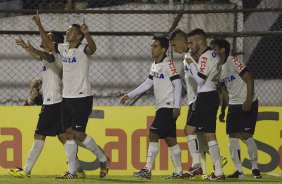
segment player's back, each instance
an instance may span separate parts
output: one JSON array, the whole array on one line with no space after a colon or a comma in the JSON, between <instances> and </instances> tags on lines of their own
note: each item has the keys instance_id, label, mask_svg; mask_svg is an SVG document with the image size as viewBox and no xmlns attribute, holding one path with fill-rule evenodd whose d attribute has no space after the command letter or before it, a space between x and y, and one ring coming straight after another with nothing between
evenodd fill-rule
<instances>
[{"instance_id":1,"label":"player's back","mask_svg":"<svg viewBox=\"0 0 282 184\"><path fill-rule=\"evenodd\" d=\"M46 105L58 103L62 101L62 69L61 56L58 54L54 54L54 58L55 58L54 62L49 63L48 61L43 60L42 62L43 66L42 81L43 101L43 104Z\"/></svg>"}]
</instances>

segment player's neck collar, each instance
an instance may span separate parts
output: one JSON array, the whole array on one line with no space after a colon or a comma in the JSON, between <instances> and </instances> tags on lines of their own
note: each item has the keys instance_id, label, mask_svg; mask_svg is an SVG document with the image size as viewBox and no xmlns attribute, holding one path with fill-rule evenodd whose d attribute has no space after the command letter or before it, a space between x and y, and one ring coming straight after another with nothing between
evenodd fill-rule
<instances>
[{"instance_id":1,"label":"player's neck collar","mask_svg":"<svg viewBox=\"0 0 282 184\"><path fill-rule=\"evenodd\" d=\"M213 49L210 48L212 47L207 46L207 48L200 54L203 54L208 51Z\"/></svg>"},{"instance_id":2,"label":"player's neck collar","mask_svg":"<svg viewBox=\"0 0 282 184\"><path fill-rule=\"evenodd\" d=\"M157 63L155 60L155 64L162 63L163 61L167 56L166 53L161 60L159 60L161 61Z\"/></svg>"}]
</instances>

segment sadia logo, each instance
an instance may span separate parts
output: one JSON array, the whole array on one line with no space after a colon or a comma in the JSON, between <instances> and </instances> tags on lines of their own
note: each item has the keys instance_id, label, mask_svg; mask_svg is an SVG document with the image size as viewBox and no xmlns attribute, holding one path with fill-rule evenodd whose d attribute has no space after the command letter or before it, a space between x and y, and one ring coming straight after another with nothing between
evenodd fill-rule
<instances>
[{"instance_id":1,"label":"sadia logo","mask_svg":"<svg viewBox=\"0 0 282 184\"><path fill-rule=\"evenodd\" d=\"M77 61L76 57L68 58L70 57L63 57L63 62L68 63L73 63L77 62Z\"/></svg>"},{"instance_id":2,"label":"sadia logo","mask_svg":"<svg viewBox=\"0 0 282 184\"><path fill-rule=\"evenodd\" d=\"M153 72L153 77L157 78L164 79L164 74L155 72Z\"/></svg>"}]
</instances>

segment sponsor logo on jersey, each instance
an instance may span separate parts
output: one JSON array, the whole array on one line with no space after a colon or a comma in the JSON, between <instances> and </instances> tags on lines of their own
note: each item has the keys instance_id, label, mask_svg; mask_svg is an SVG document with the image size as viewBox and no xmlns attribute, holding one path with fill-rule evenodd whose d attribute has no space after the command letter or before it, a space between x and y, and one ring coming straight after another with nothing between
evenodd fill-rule
<instances>
[{"instance_id":1,"label":"sponsor logo on jersey","mask_svg":"<svg viewBox=\"0 0 282 184\"><path fill-rule=\"evenodd\" d=\"M164 79L164 74L163 73L153 72L152 73L154 78Z\"/></svg>"},{"instance_id":2,"label":"sponsor logo on jersey","mask_svg":"<svg viewBox=\"0 0 282 184\"><path fill-rule=\"evenodd\" d=\"M242 64L238 58L234 57L232 60L239 69L240 71L244 69L244 64Z\"/></svg>"},{"instance_id":3,"label":"sponsor logo on jersey","mask_svg":"<svg viewBox=\"0 0 282 184\"><path fill-rule=\"evenodd\" d=\"M76 57L70 57L72 58L67 57L63 57L63 62L68 63L76 63L77 61Z\"/></svg>"},{"instance_id":4,"label":"sponsor logo on jersey","mask_svg":"<svg viewBox=\"0 0 282 184\"><path fill-rule=\"evenodd\" d=\"M198 72L203 73L204 73L205 69L207 65L208 58L206 57L201 57L200 60L200 71Z\"/></svg>"},{"instance_id":5,"label":"sponsor logo on jersey","mask_svg":"<svg viewBox=\"0 0 282 184\"><path fill-rule=\"evenodd\" d=\"M169 63L169 67L171 71L172 75L178 74L177 73L177 71L175 66L173 60L169 60L168 63Z\"/></svg>"},{"instance_id":6,"label":"sponsor logo on jersey","mask_svg":"<svg viewBox=\"0 0 282 184\"><path fill-rule=\"evenodd\" d=\"M225 84L229 82L231 82L237 78L233 75L226 77L219 82L223 82Z\"/></svg>"}]
</instances>

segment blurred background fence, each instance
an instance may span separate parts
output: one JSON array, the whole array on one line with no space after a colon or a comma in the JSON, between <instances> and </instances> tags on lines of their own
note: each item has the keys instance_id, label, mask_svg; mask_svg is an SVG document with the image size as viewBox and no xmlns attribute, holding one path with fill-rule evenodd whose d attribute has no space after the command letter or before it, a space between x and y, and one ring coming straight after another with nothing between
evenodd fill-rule
<instances>
[{"instance_id":1,"label":"blurred background fence","mask_svg":"<svg viewBox=\"0 0 282 184\"><path fill-rule=\"evenodd\" d=\"M96 42L98 49L92 58L90 69L90 78L93 89L94 105L119 105L119 97L137 86L147 78L152 60L150 54L150 43L153 35L167 35L169 31L177 27L187 32L195 28L203 28L208 34L209 40L215 37L226 37L232 45L232 54L241 58L250 68L255 77L255 90L261 105L267 105L278 106L282 105L282 0L168 0L58 0L0 0L0 105L22 105L28 96L30 81L35 78L40 78L42 66L40 62L34 60L21 48L15 44L15 39L19 35L39 48L40 40L37 29L30 17L39 9L41 16L41 20L46 30L53 30L65 32L70 24L75 23L81 24L84 17ZM151 90L140 98L133 99L130 104L141 105L154 105L154 98ZM182 77L182 56L170 53L176 62ZM184 89L183 94L183 106L187 103Z\"/></svg>"}]
</instances>

